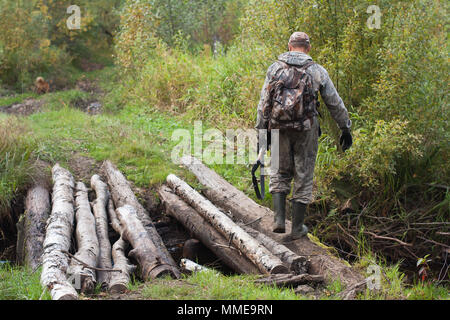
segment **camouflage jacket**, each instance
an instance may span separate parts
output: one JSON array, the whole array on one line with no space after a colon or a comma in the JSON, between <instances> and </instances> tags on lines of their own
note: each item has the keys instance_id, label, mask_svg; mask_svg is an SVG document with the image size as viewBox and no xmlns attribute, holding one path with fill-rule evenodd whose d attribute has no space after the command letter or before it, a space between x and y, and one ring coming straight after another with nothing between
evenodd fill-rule
<instances>
[{"instance_id":1,"label":"camouflage jacket","mask_svg":"<svg viewBox=\"0 0 450 320\"><path fill-rule=\"evenodd\" d=\"M306 72L312 75L314 91L319 92L333 118L341 129L350 129L352 123L350 119L346 108L327 72L323 67L317 64L315 64L308 68ZM268 97L269 93L268 87L273 80L278 78L280 73L283 69L283 65L278 60L269 67L264 85L262 90L257 112L257 123L255 127L257 129L267 129L268 122L263 119L263 106ZM301 67L313 59L309 55L299 52L287 52L280 55L278 59L290 65L293 65Z\"/></svg>"}]
</instances>

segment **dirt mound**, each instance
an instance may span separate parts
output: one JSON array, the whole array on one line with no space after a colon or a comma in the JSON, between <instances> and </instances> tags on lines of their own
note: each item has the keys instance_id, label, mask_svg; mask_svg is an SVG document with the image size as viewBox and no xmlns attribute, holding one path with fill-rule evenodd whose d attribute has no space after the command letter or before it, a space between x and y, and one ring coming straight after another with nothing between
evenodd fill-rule
<instances>
[{"instance_id":1,"label":"dirt mound","mask_svg":"<svg viewBox=\"0 0 450 320\"><path fill-rule=\"evenodd\" d=\"M0 107L0 111L9 114L27 116L34 113L39 112L43 104L43 101L31 98L29 98L20 103L18 103L7 106Z\"/></svg>"}]
</instances>

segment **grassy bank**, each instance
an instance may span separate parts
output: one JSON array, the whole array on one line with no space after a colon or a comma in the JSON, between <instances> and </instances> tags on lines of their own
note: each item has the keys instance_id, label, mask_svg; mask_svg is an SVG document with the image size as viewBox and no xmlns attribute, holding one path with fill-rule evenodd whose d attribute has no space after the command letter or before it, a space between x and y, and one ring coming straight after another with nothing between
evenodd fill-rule
<instances>
[{"instance_id":1,"label":"grassy bank","mask_svg":"<svg viewBox=\"0 0 450 320\"><path fill-rule=\"evenodd\" d=\"M107 92L106 96L74 90L51 93L42 98L45 102L40 111L20 120L12 116L1 115L1 121L16 124L18 130L5 130L3 141L11 141L4 150L19 150L18 154L30 155L30 160L11 163L10 167L16 171L9 174L15 178L16 189L7 186L8 193L12 195L29 182L30 176L21 177L16 173L31 172L33 160L39 159L52 163L59 162L68 167L74 166L73 158L82 157L93 159L94 166L109 158L124 172L128 179L140 187L155 191L158 186L164 182L167 174L174 173L182 177L195 186L199 186L194 177L184 169L172 162L170 153L178 141L172 141L172 134L175 129L183 128L193 133L193 124L188 116L182 114L178 115L149 106L137 98L128 100L118 99L114 84L115 74L114 69L106 69L102 71L86 74L87 78L96 82L99 88ZM167 279L145 284L136 281L130 286L132 298L159 299L293 299L314 298L294 295L293 291L254 285L251 277L242 276L226 277L215 274L197 274L179 281L171 282ZM400 269L398 264L386 263L371 256L369 248L361 246L359 258L355 260L355 266L364 273L370 264L377 264L381 266L382 274L382 289L378 291L367 291L360 295L359 299L448 299L448 288L429 282L411 282ZM1 270L2 294L5 299L36 299L43 293L38 284L39 271L34 273L22 268L3 265ZM249 167L245 165L214 165L214 170L251 197L255 198L251 183ZM88 101L94 98L98 99L106 105L121 101L121 107L113 112L109 107L103 114L89 115L80 105L80 101ZM343 286L338 282L334 282L327 287L317 299L338 299ZM330 150L325 148L320 151L320 158L330 154ZM211 122L204 121L205 129L213 126ZM19 102L28 96L17 96L15 102ZM271 206L270 196L263 204ZM80 174L75 165L74 174ZM7 192L0 194L6 199ZM332 160L321 158L323 162ZM24 149L16 149L21 145ZM313 232L320 237L320 233Z\"/></svg>"}]
</instances>

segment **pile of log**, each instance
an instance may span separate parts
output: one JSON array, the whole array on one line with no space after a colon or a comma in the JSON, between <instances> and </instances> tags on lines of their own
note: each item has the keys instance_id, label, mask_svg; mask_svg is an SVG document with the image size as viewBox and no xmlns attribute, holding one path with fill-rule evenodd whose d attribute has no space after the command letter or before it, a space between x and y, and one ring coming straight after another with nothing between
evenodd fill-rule
<instances>
[{"instance_id":1,"label":"pile of log","mask_svg":"<svg viewBox=\"0 0 450 320\"><path fill-rule=\"evenodd\" d=\"M174 278L179 278L180 272L164 245L150 218L148 213L138 201L125 177L111 162L107 161L102 166L105 182L98 174L91 177L90 188L95 194L95 200L90 203L88 189L84 183L75 181L71 173L57 164L52 169L53 188L50 201L50 191L40 186L33 187L28 194L25 213L22 218L19 231L21 262L34 269L42 265L41 284L49 290L53 300L71 300L78 299L78 294L92 294L97 286L112 293L121 293L126 291L132 274L138 269L140 277L145 281L168 275ZM138 268L134 266L131 261L137 264Z\"/></svg>"},{"instance_id":2,"label":"pile of log","mask_svg":"<svg viewBox=\"0 0 450 320\"><path fill-rule=\"evenodd\" d=\"M287 284L308 283L315 285L324 281L323 277L319 275L315 276L308 275L308 259L295 253L281 243L254 229L248 224L241 224L237 223L225 213L182 180L171 173L167 178L167 186L162 186L158 191L167 213L176 219L219 258L222 262L238 273L247 274L259 274L271 277L275 275L280 277L277 283L283 281ZM181 266L185 269L202 270L197 266L188 268L192 263L184 261Z\"/></svg>"},{"instance_id":3,"label":"pile of log","mask_svg":"<svg viewBox=\"0 0 450 320\"><path fill-rule=\"evenodd\" d=\"M344 261L334 256L319 244L312 241L307 237L286 243L282 235L273 233L272 228L274 213L268 208L259 205L195 158L189 156L182 158L182 164L193 173L204 187L201 194L173 174L167 177L167 186L162 186L158 191L167 213L176 219L228 266L239 273L262 274L265 278L259 283L273 283L277 285L293 285L309 283L314 286L318 283L339 280L346 288L354 288L364 281L363 275ZM288 232L291 227L291 223L286 221ZM354 294L347 297L352 298Z\"/></svg>"}]
</instances>

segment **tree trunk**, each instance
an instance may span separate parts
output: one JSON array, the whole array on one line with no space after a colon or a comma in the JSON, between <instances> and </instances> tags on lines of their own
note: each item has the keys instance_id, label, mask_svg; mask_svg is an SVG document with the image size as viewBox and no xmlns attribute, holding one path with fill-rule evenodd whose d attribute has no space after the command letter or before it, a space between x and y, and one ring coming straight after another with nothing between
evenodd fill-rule
<instances>
[{"instance_id":1,"label":"tree trunk","mask_svg":"<svg viewBox=\"0 0 450 320\"><path fill-rule=\"evenodd\" d=\"M198 179L206 188L203 192L214 204L223 209L232 213L235 219L241 220L245 223L249 223L258 219L260 219L251 225L253 228L269 236L279 243L283 243L283 235L273 233L272 229L274 217L274 213L268 208L259 205L255 202L222 178L212 170L208 168L197 159L188 156L181 159L183 163ZM345 286L351 286L360 283L363 279L362 275L343 261L333 256L322 248L305 237L285 244L287 247L300 256L311 257L311 262L310 273L324 276L324 278L333 280L340 279ZM291 227L291 222L286 220L286 226L289 231Z\"/></svg>"},{"instance_id":2,"label":"tree trunk","mask_svg":"<svg viewBox=\"0 0 450 320\"><path fill-rule=\"evenodd\" d=\"M129 261L126 257L125 252L129 244L120 237L114 244L112 248L112 257L113 261L114 269L118 269L122 271L121 273L112 273L110 279L109 287L108 289L110 293L122 293L126 291L128 287L128 283L130 282L130 276L135 270L135 266L129 263ZM108 203L108 211L112 227L118 234L122 234L122 228L120 222L117 217L111 198Z\"/></svg>"},{"instance_id":3,"label":"tree trunk","mask_svg":"<svg viewBox=\"0 0 450 320\"><path fill-rule=\"evenodd\" d=\"M139 219L142 223L149 236L156 247L157 252L163 263L172 267L171 273L175 278L179 278L181 275L175 262L168 251L144 207L139 202L133 192L127 180L117 168L109 161L105 161L102 167L110 187L111 195L117 208L129 205L135 208Z\"/></svg>"},{"instance_id":4,"label":"tree trunk","mask_svg":"<svg viewBox=\"0 0 450 320\"><path fill-rule=\"evenodd\" d=\"M98 261L98 267L102 269L112 269L111 244L109 239L108 226L108 216L106 210L109 198L108 186L104 183L98 175L93 175L91 179L91 187L96 193L96 198L93 203L93 208L95 219L96 230L100 249ZM111 273L103 271L97 271L98 283L100 282L102 290L108 288L111 275Z\"/></svg>"},{"instance_id":5,"label":"tree trunk","mask_svg":"<svg viewBox=\"0 0 450 320\"><path fill-rule=\"evenodd\" d=\"M21 216L17 226L18 231L17 246L17 261L22 264L29 267L34 271L41 263L43 248L43 244L45 237L45 231L46 223L51 211L50 194L48 190L42 186L38 185L33 187L28 191L25 203L25 213Z\"/></svg>"},{"instance_id":6,"label":"tree trunk","mask_svg":"<svg viewBox=\"0 0 450 320\"><path fill-rule=\"evenodd\" d=\"M219 259L232 269L237 272L245 274L259 274L258 268L225 239L223 235L220 233L202 216L173 192L170 188L163 186L159 190L159 195L167 214L175 218L188 230L209 249L216 254Z\"/></svg>"},{"instance_id":7,"label":"tree trunk","mask_svg":"<svg viewBox=\"0 0 450 320\"><path fill-rule=\"evenodd\" d=\"M78 182L76 188L76 195L75 199L76 207L76 237L78 248L78 250L74 257L77 258L71 260L70 266L68 274L72 275L80 280L80 286L81 293L91 294L94 291L96 282L96 274L94 269L90 269L85 266L86 265L96 269L97 263L97 259L99 255L99 242L97 238L95 223L95 219L92 213L88 197L88 192L86 187L82 182ZM78 261L82 261L85 265L82 264Z\"/></svg>"},{"instance_id":8,"label":"tree trunk","mask_svg":"<svg viewBox=\"0 0 450 320\"><path fill-rule=\"evenodd\" d=\"M67 281L66 272L69 266L69 257L64 253L69 251L71 243L71 238L74 218L73 197L74 180L70 173L57 164L52 168L53 183L54 181L52 200L53 205L51 215L48 221L45 240L43 246L43 267L41 275L41 284L49 289L53 300L77 300L77 293L73 286Z\"/></svg>"},{"instance_id":9,"label":"tree trunk","mask_svg":"<svg viewBox=\"0 0 450 320\"><path fill-rule=\"evenodd\" d=\"M244 230L258 241L262 243L267 249L289 266L289 271L290 271L296 274L303 274L308 273L308 266L309 264L307 259L298 255L282 244L279 243L262 233L250 227L251 226L241 225Z\"/></svg>"},{"instance_id":10,"label":"tree trunk","mask_svg":"<svg viewBox=\"0 0 450 320\"><path fill-rule=\"evenodd\" d=\"M137 261L141 270L141 275L143 280L155 279L167 275L174 277L173 271L173 267L164 263L159 254L158 250L147 232L138 218L136 210L132 206L126 205L117 209L116 212L122 226L122 238L130 242L133 248L133 250L128 254Z\"/></svg>"},{"instance_id":11,"label":"tree trunk","mask_svg":"<svg viewBox=\"0 0 450 320\"><path fill-rule=\"evenodd\" d=\"M171 174L166 178L169 185L174 191L178 195L194 208L220 232L234 244L242 253L246 255L248 259L254 263L262 273L287 273L287 269L279 258L276 257L260 243L253 238L210 202L193 189L186 183L174 175Z\"/></svg>"}]
</instances>

